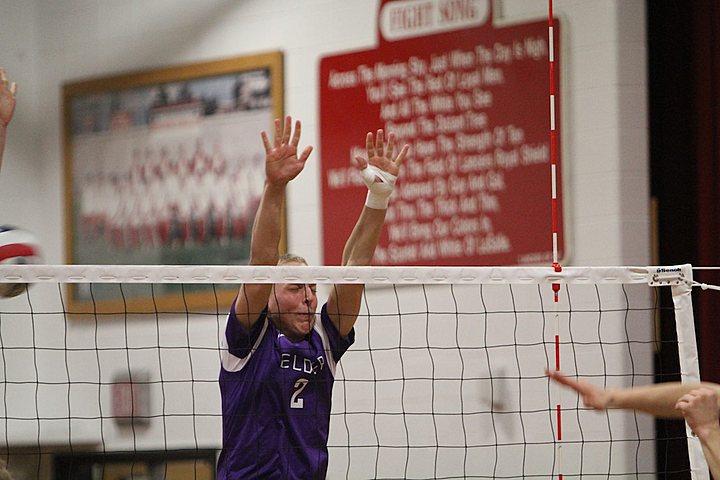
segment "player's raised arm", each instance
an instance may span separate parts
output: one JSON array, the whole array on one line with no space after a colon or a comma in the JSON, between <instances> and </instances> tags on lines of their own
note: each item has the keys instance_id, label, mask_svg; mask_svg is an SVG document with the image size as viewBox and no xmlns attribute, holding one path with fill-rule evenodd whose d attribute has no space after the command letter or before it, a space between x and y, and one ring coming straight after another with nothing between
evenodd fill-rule
<instances>
[{"instance_id":1,"label":"player's raised arm","mask_svg":"<svg viewBox=\"0 0 720 480\"><path fill-rule=\"evenodd\" d=\"M0 68L0 169L2 165L3 154L6 140L7 128L12 118L16 103L15 96L17 87L15 82L9 83L4 69Z\"/></svg>"},{"instance_id":2,"label":"player's raised arm","mask_svg":"<svg viewBox=\"0 0 720 480\"><path fill-rule=\"evenodd\" d=\"M301 132L301 122L297 120L293 131L291 117L287 116L283 123L279 118L274 121L274 134L272 142L264 130L261 134L266 153L266 161L265 165L266 177L263 192L252 229L250 260L250 265L276 265L279 257L279 245L281 233L281 215L284 202L287 184L297 176L303 169L313 147L308 146L298 156L298 148ZM259 314L266 305L272 286L271 284L244 284L240 288L235 305L235 316L245 326L249 328L257 321Z\"/></svg>"},{"instance_id":3,"label":"player's raised arm","mask_svg":"<svg viewBox=\"0 0 720 480\"><path fill-rule=\"evenodd\" d=\"M370 131L366 137L367 158L356 157L356 165L368 189L366 203L344 248L342 262L343 266L365 266L371 263L383 226L389 199L400 171L400 166L409 151L409 145L404 145L396 155L394 134L389 134L387 144L384 140L384 132L378 129L376 137ZM354 326L360 307L364 285L338 284L332 290L327 301L327 312L342 336L347 336Z\"/></svg>"}]
</instances>

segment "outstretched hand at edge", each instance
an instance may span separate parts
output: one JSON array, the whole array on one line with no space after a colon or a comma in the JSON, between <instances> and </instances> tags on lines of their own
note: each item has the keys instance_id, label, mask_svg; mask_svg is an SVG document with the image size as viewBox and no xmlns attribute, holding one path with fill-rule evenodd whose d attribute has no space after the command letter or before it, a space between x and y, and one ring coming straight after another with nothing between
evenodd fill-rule
<instances>
[{"instance_id":1,"label":"outstretched hand at edge","mask_svg":"<svg viewBox=\"0 0 720 480\"><path fill-rule=\"evenodd\" d=\"M564 375L558 371L554 371L546 370L546 374L550 379L575 391L580 395L585 406L597 410L602 411L608 408L612 394L609 391L596 386L588 382L574 380Z\"/></svg>"},{"instance_id":2,"label":"outstretched hand at edge","mask_svg":"<svg viewBox=\"0 0 720 480\"><path fill-rule=\"evenodd\" d=\"M7 127L13 115L16 103L15 96L17 87L15 82L9 83L4 69L0 68L0 127Z\"/></svg>"}]
</instances>

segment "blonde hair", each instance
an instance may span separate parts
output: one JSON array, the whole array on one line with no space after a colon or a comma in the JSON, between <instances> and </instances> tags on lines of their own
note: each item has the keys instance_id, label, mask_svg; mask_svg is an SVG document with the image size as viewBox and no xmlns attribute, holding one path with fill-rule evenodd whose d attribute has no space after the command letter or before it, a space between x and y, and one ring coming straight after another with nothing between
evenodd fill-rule
<instances>
[{"instance_id":1,"label":"blonde hair","mask_svg":"<svg viewBox=\"0 0 720 480\"><path fill-rule=\"evenodd\" d=\"M291 263L300 263L306 266L308 265L306 260L302 257L298 255L290 253L285 253L279 257L277 265L281 265Z\"/></svg>"}]
</instances>

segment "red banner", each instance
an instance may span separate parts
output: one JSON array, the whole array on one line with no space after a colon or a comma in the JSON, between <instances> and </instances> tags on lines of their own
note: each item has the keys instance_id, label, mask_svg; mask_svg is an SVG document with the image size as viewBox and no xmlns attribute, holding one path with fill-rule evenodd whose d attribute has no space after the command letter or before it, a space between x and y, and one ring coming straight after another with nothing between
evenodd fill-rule
<instances>
[{"instance_id":1,"label":"red banner","mask_svg":"<svg viewBox=\"0 0 720 480\"><path fill-rule=\"evenodd\" d=\"M390 202L385 229L375 256L376 265L500 265L550 264L552 260L549 68L548 25L546 21L493 28L490 0L383 0L378 14L379 48L325 57L321 63L320 119L324 261L326 265L339 265L343 249L364 200L366 188L350 160L357 154L364 155L365 133L381 128L412 146ZM563 257L562 208L559 209L558 256ZM560 164L558 157L558 206L562 206ZM558 23L554 19L554 45L558 45ZM560 131L558 108L556 104L556 131ZM559 79L556 73L555 93L559 92ZM557 47L554 58L558 73Z\"/></svg>"}]
</instances>

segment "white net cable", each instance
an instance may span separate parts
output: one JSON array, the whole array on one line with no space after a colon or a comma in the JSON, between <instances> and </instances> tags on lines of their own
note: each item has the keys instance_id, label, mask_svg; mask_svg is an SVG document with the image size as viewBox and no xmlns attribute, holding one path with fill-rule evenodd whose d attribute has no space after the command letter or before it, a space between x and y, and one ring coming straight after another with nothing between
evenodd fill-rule
<instances>
[{"instance_id":1,"label":"white net cable","mask_svg":"<svg viewBox=\"0 0 720 480\"><path fill-rule=\"evenodd\" d=\"M26 293L0 301L0 450L12 471L35 469L35 478L103 478L97 470L110 469L112 459L124 461L139 478L174 478L170 460L160 468L142 457L184 459L197 479L214 478L212 458L221 448L221 413L218 375L229 302L240 283L317 283L321 305L333 283L363 283L367 286L353 344L337 366L330 429L328 478L557 478L656 478L665 473L655 463L656 433L652 417L616 409L601 413L587 410L575 394L552 387L543 372L555 365L555 335L559 330L563 372L606 387L643 385L655 382L654 355L662 346L655 334L655 320L661 308L660 291L674 294L681 368L676 378L697 379L698 370L690 293L693 284L691 267L564 267L561 273L545 267L352 267L86 266L4 266L0 267L0 283L29 283ZM708 478L698 444L683 437L672 439L672 448L697 449L688 455L694 478ZM557 402L562 408L562 473L559 464L554 417ZM552 283L561 283L559 303L553 301ZM177 298L174 308L165 308L162 299ZM88 462L94 465L91 475L81 473ZM204 298L197 306L186 298Z\"/></svg>"}]
</instances>

